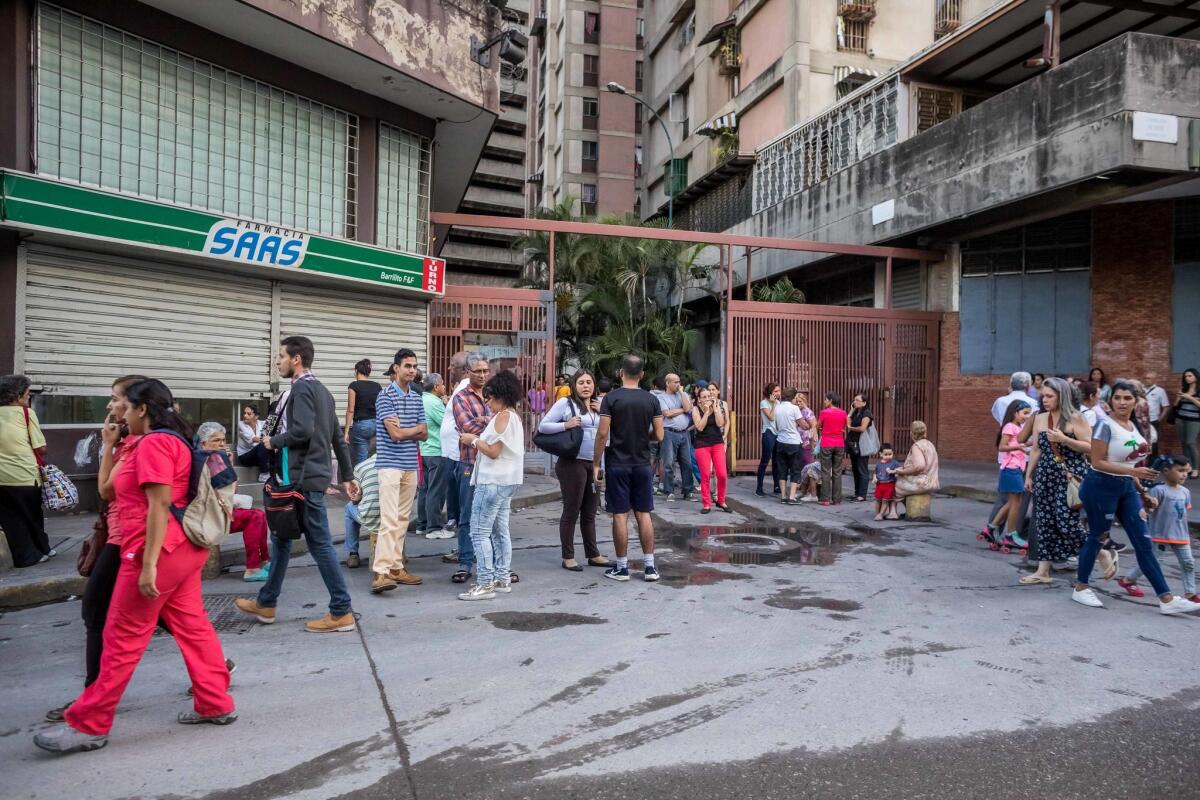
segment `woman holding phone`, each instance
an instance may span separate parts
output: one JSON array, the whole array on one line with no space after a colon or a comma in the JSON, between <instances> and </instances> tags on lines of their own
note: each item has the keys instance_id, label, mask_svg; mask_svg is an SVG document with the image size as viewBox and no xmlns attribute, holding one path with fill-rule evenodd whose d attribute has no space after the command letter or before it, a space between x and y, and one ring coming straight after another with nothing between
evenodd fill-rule
<instances>
[{"instance_id":1,"label":"woman holding phone","mask_svg":"<svg viewBox=\"0 0 1200 800\"><path fill-rule=\"evenodd\" d=\"M1144 491L1140 481L1157 479L1157 471L1140 465L1150 454L1150 445L1146 435L1132 419L1138 400L1136 386L1122 380L1112 386L1109 403L1111 410L1109 417L1099 421L1092 435L1090 458L1092 469L1082 483L1080 494L1088 519L1089 533L1079 554L1077 580L1071 597L1074 601L1090 607L1103 607L1103 603L1089 585L1092 569L1113 520L1119 520L1134 548L1139 568L1146 576L1158 597L1160 613L1171 615L1200 610L1200 604L1172 595L1153 550L1143 511Z\"/></svg>"}]
</instances>

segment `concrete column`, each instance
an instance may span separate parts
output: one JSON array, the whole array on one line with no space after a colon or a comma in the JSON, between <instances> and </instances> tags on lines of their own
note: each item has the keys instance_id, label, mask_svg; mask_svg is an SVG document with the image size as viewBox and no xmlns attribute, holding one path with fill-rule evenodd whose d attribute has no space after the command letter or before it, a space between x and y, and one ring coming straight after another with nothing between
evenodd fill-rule
<instances>
[{"instance_id":1,"label":"concrete column","mask_svg":"<svg viewBox=\"0 0 1200 800\"><path fill-rule=\"evenodd\" d=\"M958 311L958 305L961 270L961 250L957 242L946 247L946 256L942 261L927 264L925 277L926 297L925 309L932 311Z\"/></svg>"}]
</instances>

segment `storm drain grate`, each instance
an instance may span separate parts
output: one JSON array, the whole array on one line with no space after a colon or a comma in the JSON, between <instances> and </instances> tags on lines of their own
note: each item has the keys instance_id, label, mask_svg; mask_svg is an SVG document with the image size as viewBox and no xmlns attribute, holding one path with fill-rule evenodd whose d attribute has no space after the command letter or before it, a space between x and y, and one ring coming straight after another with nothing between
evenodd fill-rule
<instances>
[{"instance_id":1,"label":"storm drain grate","mask_svg":"<svg viewBox=\"0 0 1200 800\"><path fill-rule=\"evenodd\" d=\"M256 624L255 620L239 611L233 603L241 594L213 594L203 596L203 606L216 631L220 633L242 634L248 631ZM154 635L161 635L165 633L160 627Z\"/></svg>"}]
</instances>

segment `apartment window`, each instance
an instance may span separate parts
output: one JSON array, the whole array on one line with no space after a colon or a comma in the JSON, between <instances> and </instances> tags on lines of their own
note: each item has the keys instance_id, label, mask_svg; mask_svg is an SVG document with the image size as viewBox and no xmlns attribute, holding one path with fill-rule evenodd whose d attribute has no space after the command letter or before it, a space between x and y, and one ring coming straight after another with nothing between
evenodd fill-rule
<instances>
[{"instance_id":1,"label":"apartment window","mask_svg":"<svg viewBox=\"0 0 1200 800\"><path fill-rule=\"evenodd\" d=\"M376 243L380 246L423 255L427 253L429 240L430 140L383 122L379 127L377 209L377 232Z\"/></svg>"},{"instance_id":2,"label":"apartment window","mask_svg":"<svg viewBox=\"0 0 1200 800\"><path fill-rule=\"evenodd\" d=\"M541 172L543 168L545 147L545 136L540 134L537 140L536 155L536 171Z\"/></svg>"},{"instance_id":3,"label":"apartment window","mask_svg":"<svg viewBox=\"0 0 1200 800\"><path fill-rule=\"evenodd\" d=\"M582 121L582 127L587 130L596 130L598 126L598 100L595 98L582 98L582 105L583 112Z\"/></svg>"},{"instance_id":4,"label":"apartment window","mask_svg":"<svg viewBox=\"0 0 1200 800\"><path fill-rule=\"evenodd\" d=\"M1172 368L1175 373L1194 367L1200 362L1200 319L1194 311L1200 304L1200 200L1192 198L1176 200L1174 214L1174 271L1172 333Z\"/></svg>"},{"instance_id":5,"label":"apartment window","mask_svg":"<svg viewBox=\"0 0 1200 800\"><path fill-rule=\"evenodd\" d=\"M594 184L582 184L581 189L581 214L585 216L595 216L597 213L597 186Z\"/></svg>"},{"instance_id":6,"label":"apartment window","mask_svg":"<svg viewBox=\"0 0 1200 800\"><path fill-rule=\"evenodd\" d=\"M582 141L582 171L586 173L596 173L599 154L598 142L590 141Z\"/></svg>"},{"instance_id":7,"label":"apartment window","mask_svg":"<svg viewBox=\"0 0 1200 800\"><path fill-rule=\"evenodd\" d=\"M584 19L584 43L599 44L600 21L600 17L599 13L593 12L586 12Z\"/></svg>"},{"instance_id":8,"label":"apartment window","mask_svg":"<svg viewBox=\"0 0 1200 800\"><path fill-rule=\"evenodd\" d=\"M686 189L688 184L688 172L690 158L682 159L669 159L664 166L664 192L671 197L676 196Z\"/></svg>"},{"instance_id":9,"label":"apartment window","mask_svg":"<svg viewBox=\"0 0 1200 800\"><path fill-rule=\"evenodd\" d=\"M640 134L642 131L643 119L642 106L639 104L634 104L633 110L634 114L634 132Z\"/></svg>"},{"instance_id":10,"label":"apartment window","mask_svg":"<svg viewBox=\"0 0 1200 800\"><path fill-rule=\"evenodd\" d=\"M357 176L359 129L357 117L54 6L38 6L36 164L40 173L71 181L285 227L353 239L357 229Z\"/></svg>"},{"instance_id":11,"label":"apartment window","mask_svg":"<svg viewBox=\"0 0 1200 800\"><path fill-rule=\"evenodd\" d=\"M640 176L641 178L643 165L643 146L639 144L635 146L634 173L635 178Z\"/></svg>"},{"instance_id":12,"label":"apartment window","mask_svg":"<svg viewBox=\"0 0 1200 800\"><path fill-rule=\"evenodd\" d=\"M841 51L866 53L868 48L868 34L870 23L870 19L849 19L843 16L838 18L837 41L837 49Z\"/></svg>"},{"instance_id":13,"label":"apartment window","mask_svg":"<svg viewBox=\"0 0 1200 800\"><path fill-rule=\"evenodd\" d=\"M967 241L962 244L960 304L960 360L962 373L987 374L1010 373L1018 369L1037 370L1048 374L1081 373L1088 369L1091 349L1091 213L1081 212Z\"/></svg>"},{"instance_id":14,"label":"apartment window","mask_svg":"<svg viewBox=\"0 0 1200 800\"><path fill-rule=\"evenodd\" d=\"M635 62L635 91L642 92L644 83L644 62L640 60Z\"/></svg>"},{"instance_id":15,"label":"apartment window","mask_svg":"<svg viewBox=\"0 0 1200 800\"><path fill-rule=\"evenodd\" d=\"M639 16L635 21L635 27L636 37L635 41L636 47L640 49L644 47L645 27L645 19Z\"/></svg>"},{"instance_id":16,"label":"apartment window","mask_svg":"<svg viewBox=\"0 0 1200 800\"><path fill-rule=\"evenodd\" d=\"M599 56L586 54L583 56L584 62L583 86L594 87L598 86Z\"/></svg>"},{"instance_id":17,"label":"apartment window","mask_svg":"<svg viewBox=\"0 0 1200 800\"><path fill-rule=\"evenodd\" d=\"M695 37L696 26L695 13L693 12L680 28L677 34L676 45L678 50L683 50L692 42Z\"/></svg>"}]
</instances>

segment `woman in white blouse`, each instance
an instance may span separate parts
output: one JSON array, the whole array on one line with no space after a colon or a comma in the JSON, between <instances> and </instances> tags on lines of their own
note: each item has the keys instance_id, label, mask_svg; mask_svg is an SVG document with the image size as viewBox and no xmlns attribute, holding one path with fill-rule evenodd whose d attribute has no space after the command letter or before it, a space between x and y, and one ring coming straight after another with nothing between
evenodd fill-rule
<instances>
[{"instance_id":1,"label":"woman in white blouse","mask_svg":"<svg viewBox=\"0 0 1200 800\"><path fill-rule=\"evenodd\" d=\"M610 565L610 561L601 555L597 545L596 532L596 516L599 498L595 485L592 480L596 431L599 425L599 400L596 396L596 383L593 375L586 371L578 371L572 376L569 395L556 401L546 414L538 428L540 433L553 434L580 427L583 433L580 451L575 458L560 457L555 464L555 473L560 483L562 498L562 512L559 523L562 568L572 571L582 571L583 567L576 561L574 547L575 529L578 522L588 566L605 567Z\"/></svg>"},{"instance_id":2,"label":"woman in white blouse","mask_svg":"<svg viewBox=\"0 0 1200 800\"><path fill-rule=\"evenodd\" d=\"M460 599L469 601L494 599L497 592L509 593L516 576L511 573L511 540L509 526L512 499L523 480L524 430L517 408L524 394L515 373L505 370L499 372L483 386L483 395L492 413L489 423L480 435L460 433L461 444L478 449L478 457L472 473L472 482L475 487L471 513L470 533L476 559L476 584L466 592L459 594Z\"/></svg>"}]
</instances>

